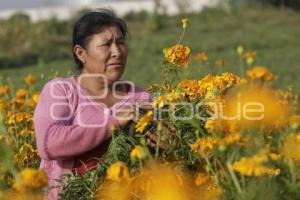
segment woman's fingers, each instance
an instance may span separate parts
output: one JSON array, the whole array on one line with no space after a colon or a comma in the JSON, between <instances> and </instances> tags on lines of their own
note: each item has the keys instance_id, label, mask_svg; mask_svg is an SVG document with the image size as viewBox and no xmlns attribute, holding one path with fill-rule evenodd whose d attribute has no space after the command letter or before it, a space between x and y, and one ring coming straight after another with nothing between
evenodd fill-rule
<instances>
[{"instance_id":1,"label":"woman's fingers","mask_svg":"<svg viewBox=\"0 0 300 200\"><path fill-rule=\"evenodd\" d=\"M146 110L150 110L154 108L152 104L148 103L144 103L142 104L138 104L136 105L138 109Z\"/></svg>"},{"instance_id":2,"label":"woman's fingers","mask_svg":"<svg viewBox=\"0 0 300 200\"><path fill-rule=\"evenodd\" d=\"M157 145L158 141L158 136L156 134L152 133L150 131L146 132L147 137L148 135L147 142L151 147L155 147ZM163 137L163 134L160 138L160 142L159 146L161 149L165 149L166 147L166 139L167 141L168 137Z\"/></svg>"},{"instance_id":3,"label":"woman's fingers","mask_svg":"<svg viewBox=\"0 0 300 200\"><path fill-rule=\"evenodd\" d=\"M127 104L129 105L125 105L120 111L119 109L116 115L117 119L118 119L119 123L121 126L122 127L126 126L129 122L135 120L136 116L135 111L135 106L131 104Z\"/></svg>"}]
</instances>

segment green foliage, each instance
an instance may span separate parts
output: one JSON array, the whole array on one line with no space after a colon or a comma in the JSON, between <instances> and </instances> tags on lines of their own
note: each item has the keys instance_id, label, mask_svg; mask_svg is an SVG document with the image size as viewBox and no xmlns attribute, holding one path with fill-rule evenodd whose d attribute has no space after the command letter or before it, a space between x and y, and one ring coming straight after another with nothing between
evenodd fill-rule
<instances>
[{"instance_id":1,"label":"green foliage","mask_svg":"<svg viewBox=\"0 0 300 200\"><path fill-rule=\"evenodd\" d=\"M153 14L149 15L149 16L146 21L146 29L150 31L151 32L157 31L161 28L162 24L161 19L162 17L157 14Z\"/></svg>"},{"instance_id":2,"label":"green foliage","mask_svg":"<svg viewBox=\"0 0 300 200\"><path fill-rule=\"evenodd\" d=\"M127 13L124 17L125 20L128 21L146 21L146 20L149 16L150 15L147 11L143 10L136 12L135 11L131 11Z\"/></svg>"},{"instance_id":3,"label":"green foliage","mask_svg":"<svg viewBox=\"0 0 300 200\"><path fill-rule=\"evenodd\" d=\"M257 52L256 64L263 65L276 75L280 75L278 79L278 84L295 85L296 92L300 91L298 74L300 70L299 44L300 27L295 25L300 19L299 13L289 10L279 10L275 8L258 6L248 7L241 7L235 10L225 11L219 8L205 8L201 13L184 16L190 18L190 26L187 31L188 37L184 38L183 43L191 47L192 54L204 50L212 63L218 58L223 58L225 62L225 67L219 71L239 72L235 51L236 47L241 44L246 48ZM71 40L71 30L75 17L69 21L58 22L53 19L52 23L45 21L34 23L28 28L21 29L21 35L14 36L7 33L10 26L8 22L4 20L0 21L0 68L5 66L9 68L0 71L1 76L10 76L15 84L21 85L23 83L21 77L29 73L35 72L38 77L41 73L52 74L50 70L58 70L62 76L66 75L68 70L72 70L74 65L72 57ZM161 27L158 31L152 32L145 28L145 20L127 20L131 36L128 42L130 48L127 67L125 71L124 78L144 87L161 80L159 75L161 58L163 49L172 45L180 35L178 24L182 16L175 16L171 17L161 16ZM187 78L200 78L211 70L207 67L191 60L190 67L181 74ZM46 65L35 65L36 60L42 60ZM10 49L16 49L20 57L13 55ZM22 50L27 42L31 47L26 51ZM26 31L36 33L27 35ZM13 66L23 67L16 70ZM48 26L55 26L60 28L52 28ZM42 86L45 82L39 82ZM27 38L23 40L17 38Z\"/></svg>"},{"instance_id":4,"label":"green foliage","mask_svg":"<svg viewBox=\"0 0 300 200\"><path fill-rule=\"evenodd\" d=\"M71 45L71 41L68 36L71 32L70 26L68 21L60 21L55 18L43 21L32 23L27 15L19 13L14 15L6 21L1 21L0 42L1 43L0 50L0 68L17 67L21 67L27 65L36 64L39 59L42 59L46 61L51 61L55 59L64 59L68 58L71 59L72 54L70 53Z\"/></svg>"},{"instance_id":5,"label":"green foliage","mask_svg":"<svg viewBox=\"0 0 300 200\"><path fill-rule=\"evenodd\" d=\"M137 141L133 137L132 133L128 130L123 131L119 130L113 134L112 139L107 152L102 161L102 158L100 163L96 170L91 171L86 173L82 176L77 176L73 174L69 174L64 176L64 178L60 181L62 184L62 192L60 195L61 199L68 200L78 199L79 200L90 200L94 199L94 192L97 188L100 182L101 182L101 178L105 176L106 169L114 162L120 160L127 163L130 167L130 160L128 156L133 148Z\"/></svg>"}]
</instances>

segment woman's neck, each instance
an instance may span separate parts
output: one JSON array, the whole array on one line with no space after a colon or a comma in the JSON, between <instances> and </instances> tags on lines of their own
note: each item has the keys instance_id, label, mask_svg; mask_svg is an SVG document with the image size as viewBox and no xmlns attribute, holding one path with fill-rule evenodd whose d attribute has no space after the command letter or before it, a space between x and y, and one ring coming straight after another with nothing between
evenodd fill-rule
<instances>
[{"instance_id":1,"label":"woman's neck","mask_svg":"<svg viewBox=\"0 0 300 200\"><path fill-rule=\"evenodd\" d=\"M113 94L113 93L117 93L119 95L126 94L128 93L128 89L126 86L126 84L118 84L114 89L113 84L114 83L108 83L110 82L106 81L101 77L94 77L86 76L82 76L77 80L79 80L79 84L85 89L93 96L102 96L106 94L108 96L114 95ZM115 90L117 91L112 91Z\"/></svg>"}]
</instances>

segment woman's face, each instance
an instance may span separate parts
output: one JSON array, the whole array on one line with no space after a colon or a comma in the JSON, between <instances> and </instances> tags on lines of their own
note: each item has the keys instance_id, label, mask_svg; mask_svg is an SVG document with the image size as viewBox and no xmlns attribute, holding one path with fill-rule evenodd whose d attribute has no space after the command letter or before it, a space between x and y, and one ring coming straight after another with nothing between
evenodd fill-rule
<instances>
[{"instance_id":1,"label":"woman's face","mask_svg":"<svg viewBox=\"0 0 300 200\"><path fill-rule=\"evenodd\" d=\"M120 30L115 26L110 26L103 29L103 31L92 36L88 43L86 47L83 51L81 56L83 60L83 65L82 73L86 73L99 74L104 75L107 79L108 83L112 83L120 79L124 71L126 64L128 52L128 48L124 38Z\"/></svg>"}]
</instances>

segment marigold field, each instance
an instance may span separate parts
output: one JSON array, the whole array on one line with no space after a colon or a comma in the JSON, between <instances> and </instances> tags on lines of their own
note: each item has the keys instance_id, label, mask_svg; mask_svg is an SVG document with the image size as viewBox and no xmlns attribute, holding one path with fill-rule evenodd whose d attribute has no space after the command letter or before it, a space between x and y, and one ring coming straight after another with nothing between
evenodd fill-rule
<instances>
[{"instance_id":1,"label":"marigold field","mask_svg":"<svg viewBox=\"0 0 300 200\"><path fill-rule=\"evenodd\" d=\"M189 28L189 19L185 18L182 22L182 34L179 39L161 52L163 60L161 70L162 82L148 86L153 98L152 109L143 112L136 124L121 130L114 130L109 150L96 169L81 176L67 174L61 182L61 199L71 200L75 199L136 200L204 200L237 199L245 200L260 199L300 199L300 130L299 95L293 91L293 87L275 87L274 83L279 75L274 74L265 67L256 62L256 52L240 45L235 50L240 63L235 74L229 72L219 73L219 69L224 67L224 60L220 59L212 61L205 52L193 52L183 43ZM24 87L16 88L8 82L2 82L0 88L0 118L1 122L0 137L0 169L1 199L45 199L47 195L47 175L42 171L38 171L39 159L36 149L32 115L40 93L35 88L37 78L29 73L24 79ZM177 81L176 77L187 69L191 60L210 71L204 76L194 80L184 79Z\"/></svg>"}]
</instances>

